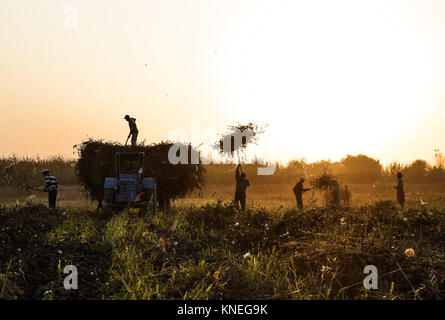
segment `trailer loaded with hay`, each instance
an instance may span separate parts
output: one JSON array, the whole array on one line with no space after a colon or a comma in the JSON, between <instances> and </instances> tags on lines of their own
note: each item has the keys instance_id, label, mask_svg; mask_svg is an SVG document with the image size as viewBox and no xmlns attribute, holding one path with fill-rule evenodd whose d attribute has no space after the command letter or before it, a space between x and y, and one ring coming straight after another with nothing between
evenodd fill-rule
<instances>
[{"instance_id":1,"label":"trailer loaded with hay","mask_svg":"<svg viewBox=\"0 0 445 320\"><path fill-rule=\"evenodd\" d=\"M76 175L85 192L91 200L98 201L98 208L102 208L102 204L105 196L105 183L106 178L117 177L120 169L116 164L116 155L127 153L144 153L144 159L142 163L144 175L153 179L156 183L156 201L160 209L164 210L169 208L172 200L185 197L188 194L196 190L200 190L204 183L204 178L205 170L200 162L197 164L183 163L175 164L170 163L168 156L169 151L173 144L169 142L163 142L156 144L132 146L125 146L118 143L100 140L89 139L73 147L77 149L78 159L76 165ZM186 147L179 150L188 150L188 159L191 159L191 153L196 152L189 144Z\"/></svg>"}]
</instances>

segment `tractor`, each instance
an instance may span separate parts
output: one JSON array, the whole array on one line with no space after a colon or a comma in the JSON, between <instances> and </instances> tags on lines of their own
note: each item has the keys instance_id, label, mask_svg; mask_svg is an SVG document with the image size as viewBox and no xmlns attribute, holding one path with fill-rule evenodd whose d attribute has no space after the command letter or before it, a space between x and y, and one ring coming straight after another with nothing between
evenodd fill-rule
<instances>
[{"instance_id":1,"label":"tractor","mask_svg":"<svg viewBox=\"0 0 445 320\"><path fill-rule=\"evenodd\" d=\"M153 177L144 177L144 160L145 154L142 152L116 152L115 169L116 177L105 178L104 187L104 201L102 210L104 217L110 216L113 211L119 211L125 208L139 208L146 212L149 210L156 214L156 179Z\"/></svg>"}]
</instances>

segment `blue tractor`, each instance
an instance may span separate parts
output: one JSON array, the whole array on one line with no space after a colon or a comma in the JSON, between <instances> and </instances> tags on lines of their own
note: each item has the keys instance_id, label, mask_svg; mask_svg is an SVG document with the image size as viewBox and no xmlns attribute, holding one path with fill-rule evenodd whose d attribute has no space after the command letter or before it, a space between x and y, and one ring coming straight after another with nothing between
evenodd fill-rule
<instances>
[{"instance_id":1,"label":"blue tractor","mask_svg":"<svg viewBox=\"0 0 445 320\"><path fill-rule=\"evenodd\" d=\"M117 152L115 167L116 177L105 178L104 191L103 216L107 217L111 215L113 211L118 211L127 207L132 208L141 208L145 212L150 211L156 214L156 179L153 177L144 177L144 160L145 154L142 152Z\"/></svg>"}]
</instances>

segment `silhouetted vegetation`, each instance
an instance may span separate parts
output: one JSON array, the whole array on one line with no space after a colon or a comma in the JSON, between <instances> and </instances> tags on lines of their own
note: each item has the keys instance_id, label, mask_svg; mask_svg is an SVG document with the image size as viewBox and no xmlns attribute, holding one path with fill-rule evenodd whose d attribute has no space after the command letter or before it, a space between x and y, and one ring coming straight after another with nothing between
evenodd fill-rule
<instances>
[{"instance_id":1,"label":"silhouetted vegetation","mask_svg":"<svg viewBox=\"0 0 445 320\"><path fill-rule=\"evenodd\" d=\"M22 184L37 185L43 184L42 172L45 168L50 169L51 173L57 177L59 183L68 185L77 184L78 182L74 172L75 160L67 159L62 157L40 158L20 157L12 156L10 157L0 158L0 185L21 186ZM9 165L10 169L4 169L8 167Z\"/></svg>"},{"instance_id":2,"label":"silhouetted vegetation","mask_svg":"<svg viewBox=\"0 0 445 320\"><path fill-rule=\"evenodd\" d=\"M168 212L162 211L155 215L140 217L130 210L115 214L108 222L98 219L95 213L78 210L54 213L41 206L0 207L0 218L6 222L4 231L0 233L0 273L1 298L16 299L298 299L445 299L444 249L445 225L443 204L439 207L431 205L414 206L402 212L392 201L384 201L353 208L349 211L338 211L315 207L304 211L296 211L292 208L261 207L249 208L247 212L239 212L232 204L222 202L192 206L175 207ZM79 290L64 290L63 285L63 266L75 263L79 272ZM367 265L378 266L378 290L363 289L363 268Z\"/></svg>"},{"instance_id":3,"label":"silhouetted vegetation","mask_svg":"<svg viewBox=\"0 0 445 320\"><path fill-rule=\"evenodd\" d=\"M444 166L418 161L405 165L393 163L383 168L377 160L360 155L346 157L337 163L327 160L309 163L303 159L292 161L286 166L278 165L273 176L257 176L256 171L262 162L244 165L253 187L258 186L257 197L289 190L296 180L303 176L321 186L350 181L367 182L352 189L354 199L361 193L365 201L358 201L348 210L320 207L315 198L317 190L307 195L308 210L296 211L294 198L279 199L279 204L249 205L246 212L239 212L230 202L233 193L235 164L206 165L206 177L218 190L231 192L224 200L215 199L208 203L200 199L178 200L170 211L161 210L155 215L139 216L130 209L114 214L109 221L100 220L97 213L79 208L53 212L25 198L0 207L0 216L6 223L0 235L0 284L4 289L1 297L11 299L71 299L75 298L138 299L444 299L444 264L440 258L444 252L444 199L439 186L429 186L433 191L423 194L424 185L413 185L407 196L407 207L403 210L383 196L387 191L394 195L395 174L400 171L413 183L443 183ZM25 161L14 166L18 173L36 170L37 182L41 179L41 168L46 167L70 182L81 181L86 190L96 192L89 197L98 200L105 176L114 176L114 155L116 151L142 151L146 153L146 174L157 176L168 199L178 198L201 187L204 180L204 165L173 166L168 161L167 154L171 144L131 147L102 141L88 140L78 147L79 157L76 167L79 179L74 176L75 162L62 160L51 162ZM62 267L74 261L83 275L78 291L70 293L63 289ZM363 290L363 267L368 264L379 265L379 289ZM64 176L63 168L70 169L71 180ZM193 181L185 190L180 181ZM190 204L189 200L198 200L198 204Z\"/></svg>"},{"instance_id":4,"label":"silhouetted vegetation","mask_svg":"<svg viewBox=\"0 0 445 320\"><path fill-rule=\"evenodd\" d=\"M303 159L294 160L285 165L277 163L274 175L257 176L257 168L265 165L262 161L258 160L250 164L243 164L243 171L246 171L252 184L291 184L302 177L309 178L320 175L327 171L331 172L336 175L341 183L368 184L379 182L395 182L397 172L402 172L406 183L431 184L445 184L445 168L443 164L443 156L437 153L435 163L431 164L423 160L417 160L407 165L395 162L389 164L385 167L377 160L364 155L353 156L349 155L338 162L333 162L329 160L324 160L313 162L308 162ZM0 159L0 185L6 185L19 186L25 183L32 185L37 185L42 183L41 171L45 168L51 169L51 173L55 175L61 185L71 185L79 183L75 170L76 160L69 160L58 157L46 159L9 157ZM236 164L230 163L228 164L217 164L199 165L199 169L206 168L205 179L214 184L233 185L233 174ZM168 145L166 144L163 151L164 159L154 157L152 161L167 161ZM8 177L2 170L12 163L16 164ZM146 154L148 160L151 154ZM96 195L91 198L101 198ZM99 154L93 153L96 158ZM103 155L108 158L108 154ZM144 146L141 150L148 147Z\"/></svg>"},{"instance_id":5,"label":"silhouetted vegetation","mask_svg":"<svg viewBox=\"0 0 445 320\"><path fill-rule=\"evenodd\" d=\"M338 175L342 176L343 180L351 183L372 183L381 180L383 171L383 168L379 161L369 157L365 155L360 154L356 156L349 155L340 161L340 166L338 170Z\"/></svg>"},{"instance_id":6,"label":"silhouetted vegetation","mask_svg":"<svg viewBox=\"0 0 445 320\"><path fill-rule=\"evenodd\" d=\"M115 156L116 152L145 152L145 158L144 168L146 177L155 177L157 182L158 198L161 207L169 206L170 201L175 199L180 198L193 191L201 188L204 181L204 167L200 164L178 164L174 165L169 162L168 153L172 143L162 142L158 144L131 146L124 146L118 143L91 139L81 143L77 148L79 157L76 163L76 174L79 182L92 200L102 201L104 194L104 181L106 177L112 177L116 176L115 167ZM185 147L189 154L191 150L189 145Z\"/></svg>"}]
</instances>

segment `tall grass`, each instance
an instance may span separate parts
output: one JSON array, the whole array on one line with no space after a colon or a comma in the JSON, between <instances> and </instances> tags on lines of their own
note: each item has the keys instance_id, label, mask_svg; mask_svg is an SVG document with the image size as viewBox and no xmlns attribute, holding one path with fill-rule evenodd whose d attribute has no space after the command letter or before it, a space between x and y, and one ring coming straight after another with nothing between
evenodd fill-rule
<instances>
[{"instance_id":1,"label":"tall grass","mask_svg":"<svg viewBox=\"0 0 445 320\"><path fill-rule=\"evenodd\" d=\"M61 157L37 158L10 156L8 157L0 158L0 184L5 185L10 184L15 186L19 186L23 184L35 185L42 184L42 173L43 169L49 169L51 173L56 176L59 183L68 185L77 184L77 180L74 173L75 160L69 160ZM13 169L8 174L8 178L2 169L14 163Z\"/></svg>"}]
</instances>

